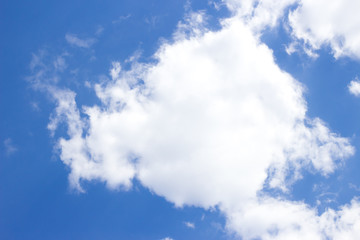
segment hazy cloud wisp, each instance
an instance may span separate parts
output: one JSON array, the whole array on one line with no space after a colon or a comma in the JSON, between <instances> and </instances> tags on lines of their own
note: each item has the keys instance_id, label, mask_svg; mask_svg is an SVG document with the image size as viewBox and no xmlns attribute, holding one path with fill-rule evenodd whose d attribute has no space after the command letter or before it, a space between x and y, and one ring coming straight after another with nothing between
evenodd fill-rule
<instances>
[{"instance_id":1,"label":"hazy cloud wisp","mask_svg":"<svg viewBox=\"0 0 360 240\"><path fill-rule=\"evenodd\" d=\"M97 41L93 38L90 38L82 39L78 37L74 34L67 33L65 36L66 41L71 45L74 46L82 48L89 48Z\"/></svg>"}]
</instances>

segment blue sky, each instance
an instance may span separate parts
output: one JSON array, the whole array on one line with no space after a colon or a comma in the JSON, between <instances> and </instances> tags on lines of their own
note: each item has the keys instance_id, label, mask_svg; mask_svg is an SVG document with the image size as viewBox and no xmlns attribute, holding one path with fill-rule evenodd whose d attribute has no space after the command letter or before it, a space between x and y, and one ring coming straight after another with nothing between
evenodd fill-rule
<instances>
[{"instance_id":1,"label":"blue sky","mask_svg":"<svg viewBox=\"0 0 360 240\"><path fill-rule=\"evenodd\" d=\"M54 3L46 1L0 1L1 50L0 61L0 235L2 239L302 239L360 239L359 162L360 102L359 59L360 19L357 15L360 5L356 0L334 1L331 5L324 0L315 3L305 0L259 1L251 0L195 1L63 1Z\"/></svg>"}]
</instances>

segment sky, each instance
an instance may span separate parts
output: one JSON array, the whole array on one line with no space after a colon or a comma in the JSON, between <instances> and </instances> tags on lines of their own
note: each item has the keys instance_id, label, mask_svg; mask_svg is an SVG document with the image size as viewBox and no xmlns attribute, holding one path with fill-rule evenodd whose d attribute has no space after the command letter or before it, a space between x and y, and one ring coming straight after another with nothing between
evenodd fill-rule
<instances>
[{"instance_id":1,"label":"sky","mask_svg":"<svg viewBox=\"0 0 360 240\"><path fill-rule=\"evenodd\" d=\"M360 93L360 2L356 0L313 1L307 0L268 0L90 1L13 1L1 0L0 5L0 169L0 239L145 239L168 240L191 239L360 239L360 179L359 175Z\"/></svg>"}]
</instances>

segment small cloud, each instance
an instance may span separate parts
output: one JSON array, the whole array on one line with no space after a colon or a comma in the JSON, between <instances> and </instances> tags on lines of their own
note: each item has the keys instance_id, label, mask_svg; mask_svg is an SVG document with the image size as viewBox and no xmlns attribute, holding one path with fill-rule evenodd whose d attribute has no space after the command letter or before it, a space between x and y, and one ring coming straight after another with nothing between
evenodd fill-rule
<instances>
[{"instance_id":1,"label":"small cloud","mask_svg":"<svg viewBox=\"0 0 360 240\"><path fill-rule=\"evenodd\" d=\"M214 7L214 9L218 11L224 6L225 6L225 3L221 1L215 1L210 0L208 1L208 5L209 5L213 7Z\"/></svg>"},{"instance_id":2,"label":"small cloud","mask_svg":"<svg viewBox=\"0 0 360 240\"><path fill-rule=\"evenodd\" d=\"M44 50L40 50L38 54L34 54L33 52L32 57L32 58L29 65L30 70L34 71L35 69L39 67L43 67L44 65L43 61L42 61L45 55L46 55L46 51Z\"/></svg>"},{"instance_id":3,"label":"small cloud","mask_svg":"<svg viewBox=\"0 0 360 240\"><path fill-rule=\"evenodd\" d=\"M104 27L100 25L98 26L97 27L95 33L96 36L98 36L102 34L104 30Z\"/></svg>"},{"instance_id":4,"label":"small cloud","mask_svg":"<svg viewBox=\"0 0 360 240\"><path fill-rule=\"evenodd\" d=\"M8 139L4 140L4 144L5 150L7 155L10 155L16 152L18 149L14 146L11 138L6 138Z\"/></svg>"},{"instance_id":5,"label":"small cloud","mask_svg":"<svg viewBox=\"0 0 360 240\"><path fill-rule=\"evenodd\" d=\"M360 81L357 76L356 78L349 83L348 88L349 92L355 96L357 97L360 96Z\"/></svg>"},{"instance_id":6,"label":"small cloud","mask_svg":"<svg viewBox=\"0 0 360 240\"><path fill-rule=\"evenodd\" d=\"M314 184L312 190L314 192L319 192L323 193L327 191L328 191L329 187L329 186L323 183L318 183L320 184Z\"/></svg>"},{"instance_id":7,"label":"small cloud","mask_svg":"<svg viewBox=\"0 0 360 240\"><path fill-rule=\"evenodd\" d=\"M195 229L195 224L191 222L184 222L184 223L188 228Z\"/></svg>"},{"instance_id":8,"label":"small cloud","mask_svg":"<svg viewBox=\"0 0 360 240\"><path fill-rule=\"evenodd\" d=\"M66 69L67 65L63 56L59 56L54 60L53 65L55 69L56 70L61 72Z\"/></svg>"},{"instance_id":9,"label":"small cloud","mask_svg":"<svg viewBox=\"0 0 360 240\"><path fill-rule=\"evenodd\" d=\"M89 81L85 81L84 84L85 87L90 88L92 87L90 82Z\"/></svg>"},{"instance_id":10,"label":"small cloud","mask_svg":"<svg viewBox=\"0 0 360 240\"><path fill-rule=\"evenodd\" d=\"M291 43L285 47L285 50L288 55L291 55L298 50L297 47L297 43L295 42L293 42Z\"/></svg>"},{"instance_id":11,"label":"small cloud","mask_svg":"<svg viewBox=\"0 0 360 240\"><path fill-rule=\"evenodd\" d=\"M131 63L135 62L139 60L143 52L141 51L143 50L139 50L139 49L137 50L129 57L124 61L127 63Z\"/></svg>"},{"instance_id":12,"label":"small cloud","mask_svg":"<svg viewBox=\"0 0 360 240\"><path fill-rule=\"evenodd\" d=\"M221 231L220 232L224 231L224 229L221 223L217 222L211 222L211 227L217 231Z\"/></svg>"},{"instance_id":13,"label":"small cloud","mask_svg":"<svg viewBox=\"0 0 360 240\"><path fill-rule=\"evenodd\" d=\"M77 76L79 72L79 69L77 68L70 71L71 76L72 75Z\"/></svg>"},{"instance_id":14,"label":"small cloud","mask_svg":"<svg viewBox=\"0 0 360 240\"><path fill-rule=\"evenodd\" d=\"M68 55L66 52L60 55L54 57L45 50L39 50L38 54L32 53L32 59L30 63L29 68L32 74L25 78L31 85L34 89L41 90L46 90L49 86L57 83L60 79L58 74L64 70L67 66L64 57Z\"/></svg>"},{"instance_id":15,"label":"small cloud","mask_svg":"<svg viewBox=\"0 0 360 240\"><path fill-rule=\"evenodd\" d=\"M40 110L39 103L37 102L30 102L30 105L33 110L37 112L41 111Z\"/></svg>"},{"instance_id":16,"label":"small cloud","mask_svg":"<svg viewBox=\"0 0 360 240\"><path fill-rule=\"evenodd\" d=\"M349 183L349 188L354 190L360 192L360 187L359 187L356 185L352 183Z\"/></svg>"},{"instance_id":17,"label":"small cloud","mask_svg":"<svg viewBox=\"0 0 360 240\"><path fill-rule=\"evenodd\" d=\"M318 205L318 206L322 204L327 204L327 205L332 203L336 203L339 194L335 192L324 192L315 197L317 198L317 202L316 204Z\"/></svg>"},{"instance_id":18,"label":"small cloud","mask_svg":"<svg viewBox=\"0 0 360 240\"><path fill-rule=\"evenodd\" d=\"M173 240L175 239L168 237L166 237L162 239L160 240Z\"/></svg>"},{"instance_id":19,"label":"small cloud","mask_svg":"<svg viewBox=\"0 0 360 240\"><path fill-rule=\"evenodd\" d=\"M124 16L119 16L117 19L112 21L113 24L117 24L122 22L130 18L131 16L131 14L128 14Z\"/></svg>"},{"instance_id":20,"label":"small cloud","mask_svg":"<svg viewBox=\"0 0 360 240\"><path fill-rule=\"evenodd\" d=\"M307 56L313 59L315 59L319 57L319 56L313 49L306 47L304 47L304 50L305 54L309 55Z\"/></svg>"},{"instance_id":21,"label":"small cloud","mask_svg":"<svg viewBox=\"0 0 360 240\"><path fill-rule=\"evenodd\" d=\"M151 27L155 27L159 19L159 17L157 16L153 16L145 18L145 22L151 26Z\"/></svg>"},{"instance_id":22,"label":"small cloud","mask_svg":"<svg viewBox=\"0 0 360 240\"><path fill-rule=\"evenodd\" d=\"M301 45L298 41L294 41L287 45L285 45L285 51L288 55L292 55L293 53L303 51L309 58L314 59L316 59L320 56L316 53L316 49L314 49L306 45L302 44Z\"/></svg>"},{"instance_id":23,"label":"small cloud","mask_svg":"<svg viewBox=\"0 0 360 240\"><path fill-rule=\"evenodd\" d=\"M96 39L92 38L82 39L78 38L75 34L71 34L69 33L65 35L65 37L66 41L71 45L78 47L85 48L90 48L96 41Z\"/></svg>"}]
</instances>

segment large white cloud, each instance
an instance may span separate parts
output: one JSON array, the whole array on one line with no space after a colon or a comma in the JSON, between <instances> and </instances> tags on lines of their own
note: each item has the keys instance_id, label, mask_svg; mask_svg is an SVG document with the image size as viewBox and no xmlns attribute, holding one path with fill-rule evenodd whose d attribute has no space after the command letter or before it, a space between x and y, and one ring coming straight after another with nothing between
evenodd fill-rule
<instances>
[{"instance_id":1,"label":"large white cloud","mask_svg":"<svg viewBox=\"0 0 360 240\"><path fill-rule=\"evenodd\" d=\"M358 230L360 214L359 202L355 200L338 211L328 210L320 215L306 204L269 196L262 192L264 187L277 188L287 192L288 185L300 178L302 170L310 168L324 175L331 174L342 160L353 154L354 150L347 139L332 133L320 119L310 119L306 117L306 105L301 84L277 66L270 49L258 40L256 26L270 26L282 14L278 13L265 24L251 24L238 16L224 21L222 29L215 32L205 31L202 27L202 14L192 16L197 22L190 26L180 25L181 29L191 33L191 38L177 31L174 43L164 43L155 55L156 63L142 64L135 62L130 70L122 70L120 63L115 62L110 70L111 80L95 86L96 93L103 104L81 108L87 117L82 118L75 101L75 92L45 86L58 104L48 128L54 131L61 120L68 124L68 137L59 139L60 159L71 168L69 178L73 186L81 191L81 180L103 180L111 188L122 188L129 189L133 178L137 178L145 186L178 206L193 205L208 208L217 206L226 216L228 229L235 232L245 239L259 238L266 239L322 239L329 236L344 239L359 235Z\"/></svg>"},{"instance_id":2,"label":"large white cloud","mask_svg":"<svg viewBox=\"0 0 360 240\"><path fill-rule=\"evenodd\" d=\"M53 130L61 118L66 120L69 126L68 139L61 138L59 142L62 161L71 168L70 178L72 185L80 189L80 181L97 179L106 182L110 188L122 187L130 188L132 178L137 177L143 185L177 205L194 205L206 208L217 206L228 216L228 226L245 238L257 237L290 236L297 234L298 228L290 224L302 215L315 222L318 216L305 205L272 198L260 199L258 194L266 184L286 190L288 183L300 177L302 167L311 167L323 174L331 173L335 169L337 161L345 158L354 152L347 139L336 136L318 119L312 120L306 118L306 104L302 94L302 86L288 74L284 72L275 64L271 50L259 42L250 29L237 19L226 21L221 31L180 39L171 44L164 44L156 55L157 63L150 65L134 63L131 70L123 72L119 63L114 63L110 73L112 81L95 87L103 105L83 108L89 119L81 119L74 100L74 93L67 91L55 91L53 95L58 102L58 107L49 128ZM321 232L312 231L321 226L305 221L300 223L300 230L320 237ZM271 212L280 209L284 217L273 218ZM273 228L279 229L273 234Z\"/></svg>"}]
</instances>

